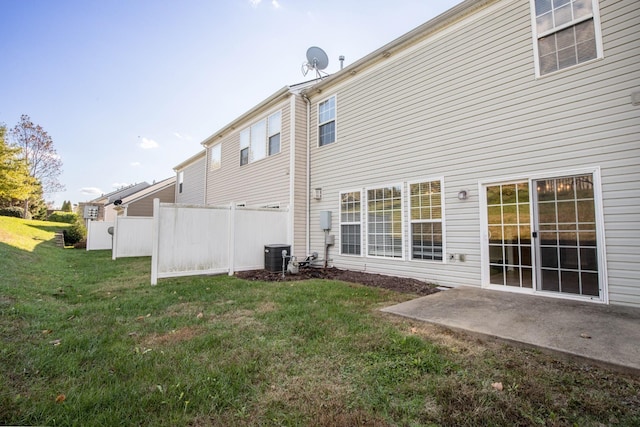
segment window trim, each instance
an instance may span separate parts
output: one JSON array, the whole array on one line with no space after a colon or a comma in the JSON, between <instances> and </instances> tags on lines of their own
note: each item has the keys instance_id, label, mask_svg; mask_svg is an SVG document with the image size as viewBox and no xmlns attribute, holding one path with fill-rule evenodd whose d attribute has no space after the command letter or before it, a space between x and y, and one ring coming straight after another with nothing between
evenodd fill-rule
<instances>
[{"instance_id":1,"label":"window trim","mask_svg":"<svg viewBox=\"0 0 640 427\"><path fill-rule=\"evenodd\" d=\"M220 142L210 147L209 156L209 170L212 171L217 170L221 168L222 147L222 143ZM213 163L215 150L219 152L218 156L217 163Z\"/></svg>"},{"instance_id":2,"label":"window trim","mask_svg":"<svg viewBox=\"0 0 640 427\"><path fill-rule=\"evenodd\" d=\"M599 0L588 0L592 2L592 12L590 15L553 28L553 29L538 34L537 29L537 18L535 0L530 0L530 11L532 39L535 69L535 75L536 79L547 77L563 71L572 69L604 58L604 53L602 37L602 29L599 8ZM596 57L573 65L562 68L543 74L541 74L538 42L540 38L555 34L563 30L577 25L592 19L594 24L594 30L596 46Z\"/></svg>"},{"instance_id":3,"label":"window trim","mask_svg":"<svg viewBox=\"0 0 640 427\"><path fill-rule=\"evenodd\" d=\"M407 197L407 229L408 241L407 250L409 251L408 258L411 261L420 262L439 263L443 264L447 262L446 241L446 216L445 199L446 193L444 176L437 177L427 178L407 181L406 185ZM433 220L413 220L411 217L411 211L412 207L411 200L411 185L429 182L436 182L436 181L440 183L441 204L441 217L439 223L441 224L442 234L442 260L430 259L423 259L413 258L413 234L412 225L415 223L433 223L438 222Z\"/></svg>"},{"instance_id":4,"label":"window trim","mask_svg":"<svg viewBox=\"0 0 640 427\"><path fill-rule=\"evenodd\" d=\"M364 227L365 233L365 245L363 246L365 249L365 254L366 258L393 260L405 261L407 259L406 254L406 225L407 227L406 216L407 212L405 207L406 203L406 182L401 182L397 183L376 185L365 187L361 198L366 207L364 222L367 225ZM369 255L369 197L368 192L372 190L389 188L398 187L400 188L400 216L401 220L400 229L401 238L400 251L401 257L378 255Z\"/></svg>"},{"instance_id":5,"label":"window trim","mask_svg":"<svg viewBox=\"0 0 640 427\"><path fill-rule=\"evenodd\" d=\"M180 170L178 173L177 177L178 187L178 194L182 194L183 192L184 174L184 170Z\"/></svg>"},{"instance_id":6,"label":"window trim","mask_svg":"<svg viewBox=\"0 0 640 427\"><path fill-rule=\"evenodd\" d=\"M337 136L338 134L338 126L337 121L338 109L338 105L337 94L333 94L318 102L316 106L317 118L317 147L319 148L329 146L336 143L338 140ZM334 100L334 110L333 119L324 122L320 122L320 105L324 103L329 101L332 97ZM330 122L334 122L334 140L328 143L320 145L320 128Z\"/></svg>"},{"instance_id":7,"label":"window trim","mask_svg":"<svg viewBox=\"0 0 640 427\"><path fill-rule=\"evenodd\" d=\"M266 150L267 154L266 157L270 157L282 153L282 110L279 110L267 116L267 121L266 144ZM275 115L279 115L279 123L280 123L278 131L274 133L272 133L269 125L272 117L277 116ZM278 147L278 151L274 153L271 153L271 138L277 135L279 135Z\"/></svg>"},{"instance_id":8,"label":"window trim","mask_svg":"<svg viewBox=\"0 0 640 427\"><path fill-rule=\"evenodd\" d=\"M343 256L356 257L365 257L365 252L363 249L367 248L364 244L365 241L364 236L365 227L363 223L364 221L364 208L363 210L364 193L363 189L356 189L350 190L339 191L338 207L339 223L339 235L340 237L339 254ZM342 232L342 225L360 225L360 254L343 253L342 248L343 239ZM360 213L358 222L350 221L342 222L342 198L343 194L347 194L350 193L360 193Z\"/></svg>"}]
</instances>

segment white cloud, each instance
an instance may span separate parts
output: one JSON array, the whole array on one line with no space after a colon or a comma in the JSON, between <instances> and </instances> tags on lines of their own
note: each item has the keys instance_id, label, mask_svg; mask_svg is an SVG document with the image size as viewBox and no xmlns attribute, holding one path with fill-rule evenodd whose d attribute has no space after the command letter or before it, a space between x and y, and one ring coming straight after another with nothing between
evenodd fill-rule
<instances>
[{"instance_id":1,"label":"white cloud","mask_svg":"<svg viewBox=\"0 0 640 427\"><path fill-rule=\"evenodd\" d=\"M158 147L159 145L157 142L149 138L143 137L142 136L139 146L143 149L153 149Z\"/></svg>"},{"instance_id":2,"label":"white cloud","mask_svg":"<svg viewBox=\"0 0 640 427\"><path fill-rule=\"evenodd\" d=\"M173 135L177 138L181 140L189 141L193 140L191 136L186 134L184 135L178 132L174 132Z\"/></svg>"},{"instance_id":3,"label":"white cloud","mask_svg":"<svg viewBox=\"0 0 640 427\"><path fill-rule=\"evenodd\" d=\"M127 187L129 186L129 183L117 183L117 182L112 184L112 187L116 189Z\"/></svg>"},{"instance_id":4,"label":"white cloud","mask_svg":"<svg viewBox=\"0 0 640 427\"><path fill-rule=\"evenodd\" d=\"M141 163L136 161L133 162L132 163L131 161L130 166L135 167L141 166Z\"/></svg>"},{"instance_id":5,"label":"white cloud","mask_svg":"<svg viewBox=\"0 0 640 427\"><path fill-rule=\"evenodd\" d=\"M80 189L80 192L85 195L97 195L104 194L104 192L100 189L96 187L84 187Z\"/></svg>"},{"instance_id":6,"label":"white cloud","mask_svg":"<svg viewBox=\"0 0 640 427\"><path fill-rule=\"evenodd\" d=\"M262 2L262 0L249 0L249 4L254 8L257 8ZM271 0L271 4L274 9L279 9L282 7L279 1L277 0Z\"/></svg>"}]
</instances>

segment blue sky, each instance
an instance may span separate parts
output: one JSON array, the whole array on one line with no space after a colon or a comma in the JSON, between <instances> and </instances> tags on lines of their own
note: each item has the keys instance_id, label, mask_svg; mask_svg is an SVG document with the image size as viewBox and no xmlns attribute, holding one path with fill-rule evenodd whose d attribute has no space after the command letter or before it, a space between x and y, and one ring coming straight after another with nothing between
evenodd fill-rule
<instances>
[{"instance_id":1,"label":"blue sky","mask_svg":"<svg viewBox=\"0 0 640 427\"><path fill-rule=\"evenodd\" d=\"M0 26L0 121L10 129L18 123L21 114L26 114L49 133L64 164L61 180L67 190L46 196L59 207L65 199L76 203L89 200L124 185L162 180L174 174L172 168L201 150L203 140L284 86L308 80L301 73L307 47L318 46L327 52L330 62L326 71L330 73L339 70L339 55L345 55L346 66L457 4L462 0L419 0L373 1L329 0L317 1L293 0L0 0L2 22Z\"/></svg>"}]
</instances>

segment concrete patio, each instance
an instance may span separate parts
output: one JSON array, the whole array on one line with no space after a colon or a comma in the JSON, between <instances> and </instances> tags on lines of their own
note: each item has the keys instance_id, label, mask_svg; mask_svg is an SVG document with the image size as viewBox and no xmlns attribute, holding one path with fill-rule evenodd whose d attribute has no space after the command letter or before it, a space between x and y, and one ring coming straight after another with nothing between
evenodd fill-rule
<instances>
[{"instance_id":1,"label":"concrete patio","mask_svg":"<svg viewBox=\"0 0 640 427\"><path fill-rule=\"evenodd\" d=\"M385 308L382 311L487 337L525 345L582 359L588 362L640 375L640 309L553 298L487 290L470 287L459 287Z\"/></svg>"}]
</instances>

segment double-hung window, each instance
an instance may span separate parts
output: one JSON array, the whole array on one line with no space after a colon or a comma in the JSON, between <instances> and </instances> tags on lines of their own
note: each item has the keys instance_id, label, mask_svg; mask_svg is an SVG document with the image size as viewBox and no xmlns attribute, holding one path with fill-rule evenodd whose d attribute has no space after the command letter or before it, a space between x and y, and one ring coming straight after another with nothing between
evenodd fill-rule
<instances>
[{"instance_id":1,"label":"double-hung window","mask_svg":"<svg viewBox=\"0 0 640 427\"><path fill-rule=\"evenodd\" d=\"M333 96L328 99L318 104L318 127L319 131L318 136L318 146L324 146L336 141L336 97Z\"/></svg>"},{"instance_id":2,"label":"double-hung window","mask_svg":"<svg viewBox=\"0 0 640 427\"><path fill-rule=\"evenodd\" d=\"M403 258L403 234L402 185L400 185L369 189L367 191L367 255L372 256L399 258Z\"/></svg>"},{"instance_id":3,"label":"double-hung window","mask_svg":"<svg viewBox=\"0 0 640 427\"><path fill-rule=\"evenodd\" d=\"M183 191L184 173L184 171L180 171L179 173L178 171L178 193L182 193Z\"/></svg>"},{"instance_id":4,"label":"double-hung window","mask_svg":"<svg viewBox=\"0 0 640 427\"><path fill-rule=\"evenodd\" d=\"M281 112L278 112L268 117L268 154L269 156L280 153L281 124Z\"/></svg>"},{"instance_id":5,"label":"double-hung window","mask_svg":"<svg viewBox=\"0 0 640 427\"><path fill-rule=\"evenodd\" d=\"M424 260L443 260L442 195L442 185L440 180L414 183L409 185L410 191L411 255L411 259Z\"/></svg>"},{"instance_id":6,"label":"double-hung window","mask_svg":"<svg viewBox=\"0 0 640 427\"><path fill-rule=\"evenodd\" d=\"M210 170L215 170L220 168L221 166L221 143L218 143L210 149Z\"/></svg>"},{"instance_id":7,"label":"double-hung window","mask_svg":"<svg viewBox=\"0 0 640 427\"><path fill-rule=\"evenodd\" d=\"M345 192L340 194L340 238L341 244L340 248L341 254L354 255L361 255L361 191Z\"/></svg>"},{"instance_id":8,"label":"double-hung window","mask_svg":"<svg viewBox=\"0 0 640 427\"><path fill-rule=\"evenodd\" d=\"M532 10L535 16L534 25L535 47L538 76L544 75L601 57L602 53L597 5L597 0L532 0Z\"/></svg>"},{"instance_id":9,"label":"double-hung window","mask_svg":"<svg viewBox=\"0 0 640 427\"><path fill-rule=\"evenodd\" d=\"M250 139L251 133L250 128L247 128L240 133L240 166L245 165L249 163L250 153L250 147L251 137Z\"/></svg>"},{"instance_id":10,"label":"double-hung window","mask_svg":"<svg viewBox=\"0 0 640 427\"><path fill-rule=\"evenodd\" d=\"M245 165L262 159L269 156L279 153L281 148L281 112L279 111L266 118L257 122L240 132L240 166Z\"/></svg>"}]
</instances>

